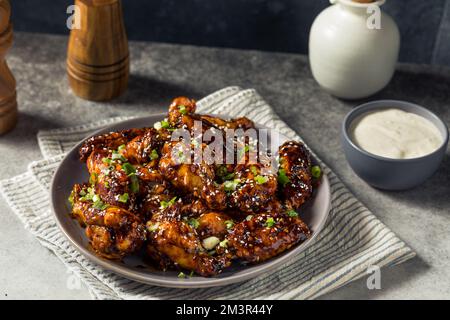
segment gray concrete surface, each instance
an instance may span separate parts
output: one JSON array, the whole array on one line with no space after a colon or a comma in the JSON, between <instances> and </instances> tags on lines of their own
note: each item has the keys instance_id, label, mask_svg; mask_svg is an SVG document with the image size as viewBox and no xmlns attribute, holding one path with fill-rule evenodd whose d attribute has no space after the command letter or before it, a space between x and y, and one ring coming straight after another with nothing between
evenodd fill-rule
<instances>
[{"instance_id":1,"label":"gray concrete surface","mask_svg":"<svg viewBox=\"0 0 450 320\"><path fill-rule=\"evenodd\" d=\"M234 85L256 88L290 126L299 132L320 157L334 169L348 187L386 224L418 253L418 257L398 266L382 270L381 290L367 290L366 279L357 281L323 297L327 299L434 299L450 298L450 158L448 154L440 170L425 184L413 190L393 193L374 190L358 178L347 165L339 143L339 131L344 115L361 101L353 102L338 100L322 91L311 77L306 56L147 43L131 43L132 73L129 89L125 96L108 104L93 103L81 100L71 94L66 81L64 66L66 43L66 37L17 33L15 45L7 59L17 79L20 109L19 123L14 131L0 138L0 179L7 178L24 172L29 162L41 158L35 136L38 130L68 126L120 115L143 115L163 111L174 96L185 95L199 98L225 86ZM90 299L86 288L69 289L70 276L61 262L28 233L4 201L0 198L0 299ZM440 115L450 125L450 70L410 65L401 65L392 82L385 90L370 99L387 98L407 100L424 105Z\"/></svg>"}]
</instances>

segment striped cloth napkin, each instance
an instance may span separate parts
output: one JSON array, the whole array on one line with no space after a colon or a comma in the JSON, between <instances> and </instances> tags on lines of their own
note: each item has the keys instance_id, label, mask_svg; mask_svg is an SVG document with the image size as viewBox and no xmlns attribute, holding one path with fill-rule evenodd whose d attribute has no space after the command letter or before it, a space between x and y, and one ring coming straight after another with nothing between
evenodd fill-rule
<instances>
[{"instance_id":1,"label":"striped cloth napkin","mask_svg":"<svg viewBox=\"0 0 450 320\"><path fill-rule=\"evenodd\" d=\"M321 164L330 181L332 193L332 207L329 218L323 230L310 247L278 271L241 283L220 287L201 289L178 289L150 286L129 280L110 272L91 262L74 249L56 226L49 204L49 185L53 174L66 152L76 143L100 128L126 118L115 118L81 126L40 132L38 136L39 145L45 159L31 163L26 173L0 183L0 189L9 204L28 230L34 234L41 243L55 253L62 262L85 283L93 297L97 299L312 299L329 292L363 276L371 266L383 267L401 263L415 256L414 252L353 196L337 177L325 164ZM245 116L261 124L278 131L294 141L302 139L280 119L269 105L253 90L242 90L236 86L220 90L198 102L198 112L220 114L234 117Z\"/></svg>"}]
</instances>

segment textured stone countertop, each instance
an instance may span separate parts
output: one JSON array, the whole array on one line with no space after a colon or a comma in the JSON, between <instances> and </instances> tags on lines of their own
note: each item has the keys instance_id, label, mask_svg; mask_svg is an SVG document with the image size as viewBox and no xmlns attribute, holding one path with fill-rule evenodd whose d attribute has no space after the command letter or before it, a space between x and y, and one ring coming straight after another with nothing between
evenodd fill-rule
<instances>
[{"instance_id":1,"label":"textured stone countertop","mask_svg":"<svg viewBox=\"0 0 450 320\"><path fill-rule=\"evenodd\" d=\"M365 278L323 297L330 299L344 298L363 299L375 299L450 298L450 161L449 152L439 171L423 185L413 190L402 192L383 192L369 187L354 174L346 163L339 141L340 126L346 113L359 103L339 100L322 91L312 78L306 56L296 55L148 43L130 43L132 64L129 89L124 96L108 104L93 103L81 100L72 95L67 84L64 65L67 37L17 33L14 46L7 58L17 80L20 110L19 124L14 131L0 138L0 179L8 178L25 172L28 163L41 158L36 139L37 130L69 126L121 115L144 115L164 111L173 96L184 95L200 98L218 89L231 85L257 89L291 127L295 129L356 195L364 203L387 225L417 252L417 257L403 264L382 270L381 277L382 290L367 290ZM62 263L27 232L19 220L1 197L0 205L0 298L82 299L91 297L85 288L69 290L67 284L71 277ZM369 100L384 98L406 100L426 106L450 124L450 70L401 64L390 86Z\"/></svg>"}]
</instances>

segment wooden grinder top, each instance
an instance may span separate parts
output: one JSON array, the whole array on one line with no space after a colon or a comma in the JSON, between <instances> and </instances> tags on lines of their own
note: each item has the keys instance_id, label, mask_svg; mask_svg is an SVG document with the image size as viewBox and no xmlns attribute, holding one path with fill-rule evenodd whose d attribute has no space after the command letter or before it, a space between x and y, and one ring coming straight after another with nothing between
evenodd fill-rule
<instances>
[{"instance_id":1,"label":"wooden grinder top","mask_svg":"<svg viewBox=\"0 0 450 320\"><path fill-rule=\"evenodd\" d=\"M5 56L12 44L13 38L12 26L10 20L11 9L9 1L5 0L0 0L0 134L5 133L13 128L17 121L17 112L16 89L16 82L5 60Z\"/></svg>"}]
</instances>

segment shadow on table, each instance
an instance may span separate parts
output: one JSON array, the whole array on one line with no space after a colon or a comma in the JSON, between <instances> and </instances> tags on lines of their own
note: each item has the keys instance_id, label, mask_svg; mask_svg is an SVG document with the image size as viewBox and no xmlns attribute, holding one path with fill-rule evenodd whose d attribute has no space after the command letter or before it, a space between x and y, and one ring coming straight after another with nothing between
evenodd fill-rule
<instances>
[{"instance_id":1,"label":"shadow on table","mask_svg":"<svg viewBox=\"0 0 450 320\"><path fill-rule=\"evenodd\" d=\"M29 114L28 112L24 112L19 110L18 121L16 126L13 130L2 136L2 144L20 144L24 142L30 141L35 142L38 131L48 129L59 127L58 124L50 120L44 116L37 114Z\"/></svg>"},{"instance_id":2,"label":"shadow on table","mask_svg":"<svg viewBox=\"0 0 450 320\"><path fill-rule=\"evenodd\" d=\"M447 151L447 154L437 172L423 184L413 189L398 192L386 191L381 191L387 196L394 199L399 202L409 203L419 208L423 208L425 210L429 210L439 205L439 208L450 208L450 156Z\"/></svg>"},{"instance_id":3,"label":"shadow on table","mask_svg":"<svg viewBox=\"0 0 450 320\"><path fill-rule=\"evenodd\" d=\"M129 104L160 104L169 105L173 98L180 96L184 96L198 98L202 97L197 91L190 86L182 85L166 82L156 79L147 77L142 75L130 74L129 85L126 93L121 97L116 100L118 103Z\"/></svg>"},{"instance_id":4,"label":"shadow on table","mask_svg":"<svg viewBox=\"0 0 450 320\"><path fill-rule=\"evenodd\" d=\"M399 265L381 269L381 290L368 290L367 283L368 275L345 286L329 294L325 295L319 298L324 300L331 299L367 300L372 299L385 295L390 291L394 291L399 287L418 276L423 274L430 268L428 264L418 256ZM406 296L402 297L393 297L391 298L406 299L409 297Z\"/></svg>"},{"instance_id":5,"label":"shadow on table","mask_svg":"<svg viewBox=\"0 0 450 320\"><path fill-rule=\"evenodd\" d=\"M397 70L388 86L379 92L367 98L356 100L352 100L338 99L343 103L353 107L370 101L391 99L394 100L404 100L424 106L444 119L448 126L450 123L450 69L446 72L432 72L435 68L428 73L418 72L412 67L405 66Z\"/></svg>"},{"instance_id":6,"label":"shadow on table","mask_svg":"<svg viewBox=\"0 0 450 320\"><path fill-rule=\"evenodd\" d=\"M449 106L450 102L450 74L438 73L418 73L408 69L400 69L395 74L390 84L383 90L375 95L372 99L392 99L409 101L423 106L436 113L448 123L450 122L450 110Z\"/></svg>"}]
</instances>

